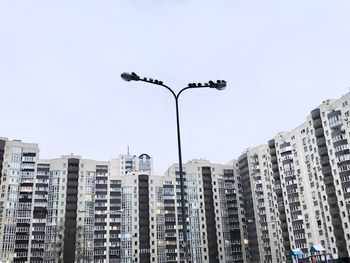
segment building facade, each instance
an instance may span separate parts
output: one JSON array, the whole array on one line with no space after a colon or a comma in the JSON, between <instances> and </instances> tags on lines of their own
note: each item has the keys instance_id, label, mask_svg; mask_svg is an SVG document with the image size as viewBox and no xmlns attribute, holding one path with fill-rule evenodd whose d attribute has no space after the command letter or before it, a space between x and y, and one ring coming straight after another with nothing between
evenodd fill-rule
<instances>
[{"instance_id":1,"label":"building facade","mask_svg":"<svg viewBox=\"0 0 350 263\"><path fill-rule=\"evenodd\" d=\"M11 261L18 262L27 257L29 248L31 244L31 239L28 233L33 220L32 214L38 214L38 211L34 209L33 205L32 192L35 186L35 165L38 154L38 144L33 144L23 143L17 140L13 141L9 141L4 138L0 138L0 155L2 169L0 176L1 183L0 184L1 189L0 200L0 230L1 236L0 245L1 251L0 256L0 260L5 261Z\"/></svg>"},{"instance_id":2,"label":"building facade","mask_svg":"<svg viewBox=\"0 0 350 263\"><path fill-rule=\"evenodd\" d=\"M273 178L271 160L267 144L256 147L247 149L238 159L239 173L241 177L244 201L244 205L248 243L249 247L250 262L284 262L283 251L281 244L281 239L282 233L277 211L277 199L274 195Z\"/></svg>"},{"instance_id":3,"label":"building facade","mask_svg":"<svg viewBox=\"0 0 350 263\"><path fill-rule=\"evenodd\" d=\"M190 247L191 262L246 262L247 258L247 248L244 244L244 232L245 226L242 191L237 166L235 162L225 165L213 164L206 160L194 160L184 164L184 168L186 181L186 194L188 226L188 240ZM176 176L176 197L175 202L178 213L176 224L181 225L181 207L179 170L178 165L173 165L166 173L165 178L170 178L169 182L173 181ZM182 232L178 233L180 239L178 243L182 244Z\"/></svg>"},{"instance_id":4,"label":"building facade","mask_svg":"<svg viewBox=\"0 0 350 263\"><path fill-rule=\"evenodd\" d=\"M247 149L238 159L239 171L242 180L250 255L251 262L283 262L293 261L289 256L291 249L300 249L304 253L310 254L310 249L313 245L320 244L325 248L328 254L328 259L335 259L341 262L348 262L350 250L349 210L350 204L349 180L350 170L349 144L350 128L349 114L350 92L339 99L325 101L315 109L307 116L306 121L290 132L282 132L277 135L265 145ZM260 203L259 196L262 198Z\"/></svg>"},{"instance_id":5,"label":"building facade","mask_svg":"<svg viewBox=\"0 0 350 263\"><path fill-rule=\"evenodd\" d=\"M183 246L180 183L178 165L171 166L164 176L154 176L152 161L149 155L143 154L139 156L123 155L109 161L98 161L83 159L79 156L68 155L48 160L38 159L38 145L3 139L1 143L2 172L1 177L1 213L2 225L0 234L1 262L124 262L185 262ZM211 164L209 161L195 160L184 165L186 185L186 215L188 227L188 243L191 262L245 262L248 251L244 243L244 217L242 195L239 182L238 168L232 164L228 165Z\"/></svg>"},{"instance_id":6,"label":"building facade","mask_svg":"<svg viewBox=\"0 0 350 263\"><path fill-rule=\"evenodd\" d=\"M246 149L240 156L225 165L212 163L206 160L193 160L183 165L185 185L185 208L190 262L260 262L264 263L281 262L292 262L289 253L294 249L299 249L304 253L310 253L311 246L320 245L326 249L329 258L348 263L350 251L350 106L350 92L337 100L326 100L307 116L306 121L291 131L279 133L265 144ZM185 262L183 245L181 192L178 164L172 165L163 176L154 176L152 158L146 154L136 156L129 153L108 161L83 160L80 156L68 155L49 160L39 159L38 145L0 137L0 262L161 262Z\"/></svg>"}]
</instances>

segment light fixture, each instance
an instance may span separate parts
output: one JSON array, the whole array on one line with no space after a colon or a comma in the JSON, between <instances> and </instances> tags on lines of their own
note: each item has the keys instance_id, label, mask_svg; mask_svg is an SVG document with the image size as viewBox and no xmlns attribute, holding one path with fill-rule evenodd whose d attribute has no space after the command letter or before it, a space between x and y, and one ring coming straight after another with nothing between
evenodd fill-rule
<instances>
[{"instance_id":1,"label":"light fixture","mask_svg":"<svg viewBox=\"0 0 350 263\"><path fill-rule=\"evenodd\" d=\"M126 81L130 81L134 80L135 81L139 81L140 79L140 78L136 73L132 72L131 74L129 73L128 73L125 72L121 74L122 79Z\"/></svg>"}]
</instances>

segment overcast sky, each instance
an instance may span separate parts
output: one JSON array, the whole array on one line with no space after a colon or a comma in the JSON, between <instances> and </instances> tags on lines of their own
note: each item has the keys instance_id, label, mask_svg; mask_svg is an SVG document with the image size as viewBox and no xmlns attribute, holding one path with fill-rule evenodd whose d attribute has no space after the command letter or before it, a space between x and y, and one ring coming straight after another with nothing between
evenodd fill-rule
<instances>
[{"instance_id":1,"label":"overcast sky","mask_svg":"<svg viewBox=\"0 0 350 263\"><path fill-rule=\"evenodd\" d=\"M149 153L154 159L155 173L161 174L178 159L174 100L166 89L138 82L128 83L121 80L120 74L125 71L162 80L178 91L190 82L205 82L209 80L225 79L229 85L223 92L209 89L187 91L182 94L180 109L183 155L184 162L196 158L205 158L214 162L225 163L239 156L246 148L265 143L279 132L290 130L305 121L306 116L325 99L338 98L350 90L350 1L312 1L242 1L167 0L103 1L0 1L0 136L39 144L41 158L56 158L61 155L73 153L89 159L108 160L126 152L128 144L133 154Z\"/></svg>"}]
</instances>

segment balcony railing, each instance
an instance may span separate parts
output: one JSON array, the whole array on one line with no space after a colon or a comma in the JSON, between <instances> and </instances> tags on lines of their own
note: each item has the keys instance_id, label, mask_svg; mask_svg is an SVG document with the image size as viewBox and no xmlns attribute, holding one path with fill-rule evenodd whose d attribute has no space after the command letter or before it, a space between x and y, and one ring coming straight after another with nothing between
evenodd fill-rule
<instances>
[{"instance_id":1,"label":"balcony railing","mask_svg":"<svg viewBox=\"0 0 350 263\"><path fill-rule=\"evenodd\" d=\"M343 123L341 119L333 121L331 121L329 123L329 125L331 129L338 129Z\"/></svg>"}]
</instances>

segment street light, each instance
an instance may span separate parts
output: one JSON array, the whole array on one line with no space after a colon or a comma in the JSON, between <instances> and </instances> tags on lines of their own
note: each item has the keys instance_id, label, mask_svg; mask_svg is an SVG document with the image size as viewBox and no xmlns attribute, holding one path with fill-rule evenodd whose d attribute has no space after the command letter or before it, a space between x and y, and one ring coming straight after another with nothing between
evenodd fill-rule
<instances>
[{"instance_id":1,"label":"street light","mask_svg":"<svg viewBox=\"0 0 350 263\"><path fill-rule=\"evenodd\" d=\"M217 82L210 81L207 83L189 83L188 86L179 91L177 94L169 87L165 85L162 81L156 80L151 79L153 78L140 78L136 73L132 72L133 73L122 73L121 78L126 81L141 81L161 86L165 88L170 91L173 96L175 100L176 110L177 132L178 149L179 167L180 183L181 191L182 221L183 243L185 258L185 262L189 259L187 239L187 226L185 212L184 187L184 183L182 167L182 161L181 146L180 133L179 116L178 101L180 94L184 91L188 89L195 88L213 88L219 90L224 90L226 87L226 81L222 80L217 80Z\"/></svg>"}]
</instances>

